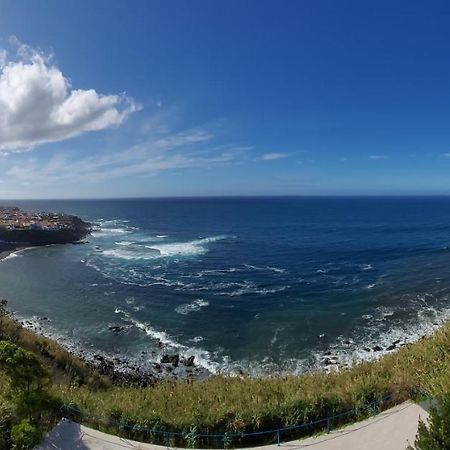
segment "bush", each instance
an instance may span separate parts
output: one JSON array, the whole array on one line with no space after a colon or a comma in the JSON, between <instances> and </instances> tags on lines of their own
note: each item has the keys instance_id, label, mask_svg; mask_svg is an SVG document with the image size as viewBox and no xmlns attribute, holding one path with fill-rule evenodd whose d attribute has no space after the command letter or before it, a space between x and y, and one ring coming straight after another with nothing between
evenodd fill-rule
<instances>
[{"instance_id":1,"label":"bush","mask_svg":"<svg viewBox=\"0 0 450 450\"><path fill-rule=\"evenodd\" d=\"M42 434L40 430L35 427L27 420L23 420L18 424L13 426L11 430L11 440L13 444L13 449L29 449L33 447L39 443L42 438Z\"/></svg>"},{"instance_id":2,"label":"bush","mask_svg":"<svg viewBox=\"0 0 450 450\"><path fill-rule=\"evenodd\" d=\"M34 354L10 342L4 341L0 341L0 369L7 374L11 381L11 385L20 390L28 391L41 389L48 377L48 373Z\"/></svg>"},{"instance_id":3,"label":"bush","mask_svg":"<svg viewBox=\"0 0 450 450\"><path fill-rule=\"evenodd\" d=\"M430 411L429 424L428 428L424 421L420 421L418 431L415 442L415 450L450 450L450 395L446 396L441 398L437 407L433 407Z\"/></svg>"},{"instance_id":4,"label":"bush","mask_svg":"<svg viewBox=\"0 0 450 450\"><path fill-rule=\"evenodd\" d=\"M0 404L0 450L9 450L11 447L11 428L13 421L13 411L7 405Z\"/></svg>"}]
</instances>

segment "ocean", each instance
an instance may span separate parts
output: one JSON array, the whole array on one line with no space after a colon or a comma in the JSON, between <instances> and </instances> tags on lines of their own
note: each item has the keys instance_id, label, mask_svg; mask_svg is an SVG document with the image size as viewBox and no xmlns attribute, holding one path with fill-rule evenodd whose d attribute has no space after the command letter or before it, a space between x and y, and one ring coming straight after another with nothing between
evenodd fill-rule
<instances>
[{"instance_id":1,"label":"ocean","mask_svg":"<svg viewBox=\"0 0 450 450\"><path fill-rule=\"evenodd\" d=\"M395 343L396 347L430 332L450 316L450 198L439 197L291 198L231 198L17 201L1 202L24 209L71 213L96 224L95 230L83 245L59 245L19 250L0 262L0 295L8 300L9 308L20 320L27 320L67 345L111 356L120 355L143 366L158 362L163 353L178 353L187 357L193 355L196 364L214 373L264 375L276 373L297 373L332 365L376 358Z\"/></svg>"}]
</instances>

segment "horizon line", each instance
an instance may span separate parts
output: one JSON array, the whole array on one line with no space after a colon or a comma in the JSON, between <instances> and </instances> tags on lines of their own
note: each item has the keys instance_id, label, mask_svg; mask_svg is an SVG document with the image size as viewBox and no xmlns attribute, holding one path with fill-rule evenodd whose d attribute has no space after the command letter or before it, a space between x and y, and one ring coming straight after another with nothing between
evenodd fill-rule
<instances>
[{"instance_id":1,"label":"horizon line","mask_svg":"<svg viewBox=\"0 0 450 450\"><path fill-rule=\"evenodd\" d=\"M450 193L446 194L303 194L247 194L225 195L187 195L135 196L113 197L51 197L29 198L0 198L0 202L21 201L95 201L118 200L147 200L204 199L260 199L304 198L393 198L450 198Z\"/></svg>"}]
</instances>

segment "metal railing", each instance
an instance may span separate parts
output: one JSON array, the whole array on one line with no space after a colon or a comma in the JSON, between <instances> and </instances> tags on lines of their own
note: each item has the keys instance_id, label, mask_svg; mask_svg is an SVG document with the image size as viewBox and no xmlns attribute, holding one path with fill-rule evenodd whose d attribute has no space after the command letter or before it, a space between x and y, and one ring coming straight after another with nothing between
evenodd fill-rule
<instances>
[{"instance_id":1,"label":"metal railing","mask_svg":"<svg viewBox=\"0 0 450 450\"><path fill-rule=\"evenodd\" d=\"M336 426L347 424L353 420L365 418L379 413L388 406L392 406L390 394L381 397L369 403L323 418L295 425L267 430L251 432L199 433L196 427L191 427L188 431L179 432L151 428L125 420L118 421L111 417L107 418L91 414L72 405L63 405L61 409L62 415L74 421L96 426L104 426L108 431L114 430L116 434L132 439L172 447L201 448L221 448L225 449L268 444L276 444L321 432L329 433Z\"/></svg>"}]
</instances>

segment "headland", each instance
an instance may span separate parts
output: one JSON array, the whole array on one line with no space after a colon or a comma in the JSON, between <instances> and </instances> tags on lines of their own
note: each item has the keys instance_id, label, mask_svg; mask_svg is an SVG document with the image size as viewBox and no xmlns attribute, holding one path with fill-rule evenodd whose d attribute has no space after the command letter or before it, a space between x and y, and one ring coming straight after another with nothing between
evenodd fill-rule
<instances>
[{"instance_id":1,"label":"headland","mask_svg":"<svg viewBox=\"0 0 450 450\"><path fill-rule=\"evenodd\" d=\"M76 216L59 213L35 212L29 212L23 211L16 207L4 207L0 206L0 238L1 246L0 250L8 252L13 250L18 247L73 243L78 242L88 235L91 230L91 225L80 218Z\"/></svg>"}]
</instances>

